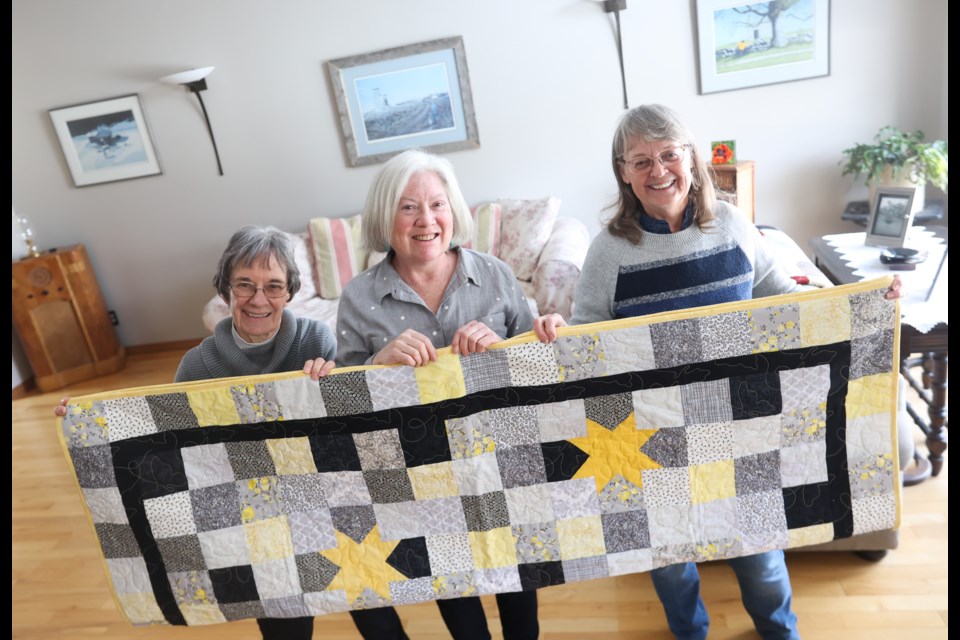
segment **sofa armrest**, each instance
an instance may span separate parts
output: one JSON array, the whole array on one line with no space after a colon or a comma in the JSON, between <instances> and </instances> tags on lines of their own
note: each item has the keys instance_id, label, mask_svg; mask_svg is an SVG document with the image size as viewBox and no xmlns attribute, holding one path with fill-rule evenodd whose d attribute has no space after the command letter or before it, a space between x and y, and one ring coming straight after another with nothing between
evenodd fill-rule
<instances>
[{"instance_id":1,"label":"sofa armrest","mask_svg":"<svg viewBox=\"0 0 960 640\"><path fill-rule=\"evenodd\" d=\"M540 256L532 278L534 294L540 314L558 313L568 321L571 315L574 292L590 241L589 234L585 226L580 220L565 216L556 218L549 239Z\"/></svg>"},{"instance_id":2,"label":"sofa armrest","mask_svg":"<svg viewBox=\"0 0 960 640\"><path fill-rule=\"evenodd\" d=\"M787 273L805 288L822 288L834 286L821 270L814 265L795 241L779 228L767 225L758 225L758 228L781 265Z\"/></svg>"}]
</instances>

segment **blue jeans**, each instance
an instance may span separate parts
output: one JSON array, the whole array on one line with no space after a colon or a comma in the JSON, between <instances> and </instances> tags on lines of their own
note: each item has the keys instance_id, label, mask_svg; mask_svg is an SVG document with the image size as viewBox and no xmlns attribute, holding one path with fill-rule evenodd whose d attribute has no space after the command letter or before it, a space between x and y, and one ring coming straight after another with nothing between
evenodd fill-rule
<instances>
[{"instance_id":1,"label":"blue jeans","mask_svg":"<svg viewBox=\"0 0 960 640\"><path fill-rule=\"evenodd\" d=\"M740 587L743 604L752 619L759 635L765 639L798 640L799 636L796 626L797 619L791 608L792 591L782 550L776 550L759 554L729 559L728 563L735 572ZM695 563L686 563L667 566L650 571L655 589L664 608L670 629L676 637L682 640L701 640L706 638L709 625L709 617L699 593L699 575Z\"/></svg>"}]
</instances>

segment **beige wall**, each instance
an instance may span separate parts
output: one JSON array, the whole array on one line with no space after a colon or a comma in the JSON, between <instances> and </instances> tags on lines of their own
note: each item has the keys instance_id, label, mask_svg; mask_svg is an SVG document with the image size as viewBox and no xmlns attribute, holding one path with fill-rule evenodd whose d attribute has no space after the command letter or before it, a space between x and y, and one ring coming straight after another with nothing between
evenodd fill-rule
<instances>
[{"instance_id":1,"label":"beige wall","mask_svg":"<svg viewBox=\"0 0 960 640\"><path fill-rule=\"evenodd\" d=\"M291 231L303 230L309 218L357 213L376 166L348 168L335 103L323 61L458 34L464 39L482 147L450 154L470 204L491 198L561 196L563 214L581 218L595 234L602 209L614 192L607 156L613 126L623 109L612 19L596 1L496 0L477 2L366 0L338 3L309 0L167 0L158 3L123 0L13 0L13 207L31 220L40 247L85 243L110 307L118 312L120 338L126 346L203 337L200 310L213 291L209 278L229 234L244 223L270 223ZM840 175L841 148L867 140L884 124L923 129L931 136L946 136L946 0L833 0L831 10L831 71L828 77L698 96L695 2L630 2L622 18L629 103L662 102L681 112L705 146L712 140L735 139L740 157L757 161L757 222L780 225L804 246L808 237L855 229L838 219L847 200L865 197L865 189ZM165 173L161 176L74 188L46 112L52 108L132 93L139 93ZM216 66L204 94L226 175L220 177L197 103L185 90L157 82L162 75L207 65Z\"/></svg>"}]
</instances>

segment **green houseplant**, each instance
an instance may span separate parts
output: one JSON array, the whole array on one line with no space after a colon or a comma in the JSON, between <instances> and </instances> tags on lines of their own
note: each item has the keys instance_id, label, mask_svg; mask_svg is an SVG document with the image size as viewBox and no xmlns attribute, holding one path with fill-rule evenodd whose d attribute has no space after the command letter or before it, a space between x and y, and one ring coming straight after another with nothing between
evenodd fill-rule
<instances>
[{"instance_id":1,"label":"green houseplant","mask_svg":"<svg viewBox=\"0 0 960 640\"><path fill-rule=\"evenodd\" d=\"M897 181L905 178L912 183L922 187L928 182L946 193L948 184L948 143L944 139L924 143L924 133L920 130L905 133L893 126L885 126L875 135L873 144L857 144L842 151L846 158L842 175L864 176L867 184L871 186L888 181Z\"/></svg>"}]
</instances>

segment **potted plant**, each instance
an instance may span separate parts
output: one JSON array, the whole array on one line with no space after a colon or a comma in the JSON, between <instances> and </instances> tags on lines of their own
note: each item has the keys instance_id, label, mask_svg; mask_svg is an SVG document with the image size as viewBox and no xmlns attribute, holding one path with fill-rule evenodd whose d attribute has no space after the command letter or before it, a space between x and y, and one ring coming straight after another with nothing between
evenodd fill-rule
<instances>
[{"instance_id":1,"label":"potted plant","mask_svg":"<svg viewBox=\"0 0 960 640\"><path fill-rule=\"evenodd\" d=\"M946 194L948 182L948 143L944 140L924 142L924 133L920 130L905 133L893 126L885 126L875 135L873 144L858 144L842 151L847 156L842 175L865 176L866 184L872 187L877 184L910 183L919 187L918 193L922 193L922 189L928 181Z\"/></svg>"}]
</instances>

